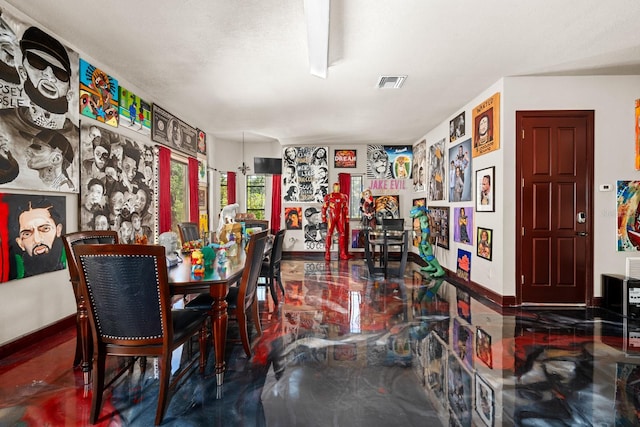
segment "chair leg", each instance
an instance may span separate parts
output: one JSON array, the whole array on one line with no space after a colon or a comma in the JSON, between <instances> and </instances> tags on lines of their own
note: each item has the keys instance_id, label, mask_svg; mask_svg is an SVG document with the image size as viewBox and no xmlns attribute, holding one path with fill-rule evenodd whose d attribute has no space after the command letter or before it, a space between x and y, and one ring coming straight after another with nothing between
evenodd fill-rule
<instances>
[{"instance_id":1,"label":"chair leg","mask_svg":"<svg viewBox=\"0 0 640 427\"><path fill-rule=\"evenodd\" d=\"M163 418L166 410L168 400L170 376L171 374L171 353L169 352L167 356L160 357L161 362L160 369L160 375L159 394L155 422L155 426L161 424Z\"/></svg>"},{"instance_id":2,"label":"chair leg","mask_svg":"<svg viewBox=\"0 0 640 427\"><path fill-rule=\"evenodd\" d=\"M260 318L259 311L259 306L258 301L256 296L252 304L252 315L257 334L257 336L261 336L262 334Z\"/></svg>"},{"instance_id":3,"label":"chair leg","mask_svg":"<svg viewBox=\"0 0 640 427\"><path fill-rule=\"evenodd\" d=\"M251 357L251 352L248 333L246 312L241 314L237 313L236 316L238 322L238 326L242 344L247 357Z\"/></svg>"},{"instance_id":4,"label":"chair leg","mask_svg":"<svg viewBox=\"0 0 640 427\"><path fill-rule=\"evenodd\" d=\"M284 289L281 277L280 269L278 269L275 275L275 281L276 279L280 289L284 299L285 296L285 289Z\"/></svg>"},{"instance_id":5,"label":"chair leg","mask_svg":"<svg viewBox=\"0 0 640 427\"><path fill-rule=\"evenodd\" d=\"M274 279L273 273L269 273L267 277L267 284L269 288L274 304L278 305L278 296L275 288Z\"/></svg>"},{"instance_id":6,"label":"chair leg","mask_svg":"<svg viewBox=\"0 0 640 427\"><path fill-rule=\"evenodd\" d=\"M100 414L104 389L105 375L106 355L100 352L94 355L93 370L93 380L92 399L90 415L90 420L91 424L96 424Z\"/></svg>"}]
</instances>

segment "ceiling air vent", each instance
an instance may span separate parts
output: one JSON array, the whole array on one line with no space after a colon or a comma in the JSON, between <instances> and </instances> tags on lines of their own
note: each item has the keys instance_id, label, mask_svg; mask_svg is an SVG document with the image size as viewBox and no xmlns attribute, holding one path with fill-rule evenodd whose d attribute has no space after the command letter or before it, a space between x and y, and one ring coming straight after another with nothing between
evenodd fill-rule
<instances>
[{"instance_id":1,"label":"ceiling air vent","mask_svg":"<svg viewBox=\"0 0 640 427\"><path fill-rule=\"evenodd\" d=\"M407 77L406 75L404 76L381 76L376 86L380 89L397 89L401 88L403 84Z\"/></svg>"}]
</instances>

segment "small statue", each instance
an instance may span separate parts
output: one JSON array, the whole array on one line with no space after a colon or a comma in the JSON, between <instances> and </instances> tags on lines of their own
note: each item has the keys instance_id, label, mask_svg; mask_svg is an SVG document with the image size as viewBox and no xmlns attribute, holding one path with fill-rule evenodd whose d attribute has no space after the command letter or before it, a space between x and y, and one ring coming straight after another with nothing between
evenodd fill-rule
<instances>
[{"instance_id":1,"label":"small statue","mask_svg":"<svg viewBox=\"0 0 640 427\"><path fill-rule=\"evenodd\" d=\"M410 212L411 218L416 218L420 221L421 237L419 248L420 256L428 265L420 269L429 273L431 277L441 277L445 275L445 272L434 255L433 254L433 248L430 239L430 232L428 212L427 208L424 206L413 206Z\"/></svg>"},{"instance_id":2,"label":"small statue","mask_svg":"<svg viewBox=\"0 0 640 427\"><path fill-rule=\"evenodd\" d=\"M371 190L366 188L362 193L360 204L360 210L362 214L362 229L369 228L374 229L376 225L375 210L375 205Z\"/></svg>"},{"instance_id":3,"label":"small statue","mask_svg":"<svg viewBox=\"0 0 640 427\"><path fill-rule=\"evenodd\" d=\"M173 232L164 232L159 235L158 240L159 244L165 248L165 253L168 266L173 266L179 263L180 259L178 254L179 244L177 233Z\"/></svg>"},{"instance_id":4,"label":"small statue","mask_svg":"<svg viewBox=\"0 0 640 427\"><path fill-rule=\"evenodd\" d=\"M195 249L191 254L191 259L192 267L191 266L192 273L193 278L200 278L204 277L205 269L204 262L204 258L202 253L200 249Z\"/></svg>"},{"instance_id":5,"label":"small statue","mask_svg":"<svg viewBox=\"0 0 640 427\"><path fill-rule=\"evenodd\" d=\"M239 204L235 203L223 207L220 213L217 231L218 236L220 237L225 224L230 223L235 223L235 219L239 209Z\"/></svg>"},{"instance_id":6,"label":"small statue","mask_svg":"<svg viewBox=\"0 0 640 427\"><path fill-rule=\"evenodd\" d=\"M348 222L348 218L349 200L347 195L340 192L340 185L337 183L333 183L333 192L325 196L321 214L323 222L327 223L327 231L325 249L325 260L330 261L330 251L332 239L332 235L334 231L338 231L339 258L343 260L350 259L347 248L349 238L346 234L346 229Z\"/></svg>"}]
</instances>

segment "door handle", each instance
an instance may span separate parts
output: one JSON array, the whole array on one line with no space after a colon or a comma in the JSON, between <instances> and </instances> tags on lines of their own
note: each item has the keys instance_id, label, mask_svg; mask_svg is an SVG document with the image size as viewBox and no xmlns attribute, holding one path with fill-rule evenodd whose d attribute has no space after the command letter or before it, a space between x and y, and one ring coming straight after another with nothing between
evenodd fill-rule
<instances>
[{"instance_id":1,"label":"door handle","mask_svg":"<svg viewBox=\"0 0 640 427\"><path fill-rule=\"evenodd\" d=\"M587 232L577 232L576 235L581 237L585 237L589 235L588 234Z\"/></svg>"}]
</instances>

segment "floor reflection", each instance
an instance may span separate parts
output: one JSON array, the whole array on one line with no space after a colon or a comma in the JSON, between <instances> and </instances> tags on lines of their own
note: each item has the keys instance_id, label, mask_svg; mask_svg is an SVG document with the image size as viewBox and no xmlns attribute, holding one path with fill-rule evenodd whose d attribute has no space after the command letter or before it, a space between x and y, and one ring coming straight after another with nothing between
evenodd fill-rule
<instances>
[{"instance_id":1,"label":"floor reflection","mask_svg":"<svg viewBox=\"0 0 640 427\"><path fill-rule=\"evenodd\" d=\"M194 373L172 398L163 425L314 426L422 426L426 425L511 426L640 425L640 325L626 322L623 318L605 310L564 308L500 309L445 279L431 279L410 263L404 279L369 279L362 259L348 262L283 261L282 274L286 291L285 302L276 308L264 290L260 291L263 335L255 340L253 359L246 359L241 346L228 346L227 371L222 391L215 384L212 355L204 378ZM75 329L49 338L45 343L0 361L0 426L87 425L90 400L82 397L82 373L70 369L75 343ZM139 369L124 377L106 397L99 424L107 426L152 426L159 387L150 368L142 376Z\"/></svg>"}]
</instances>

